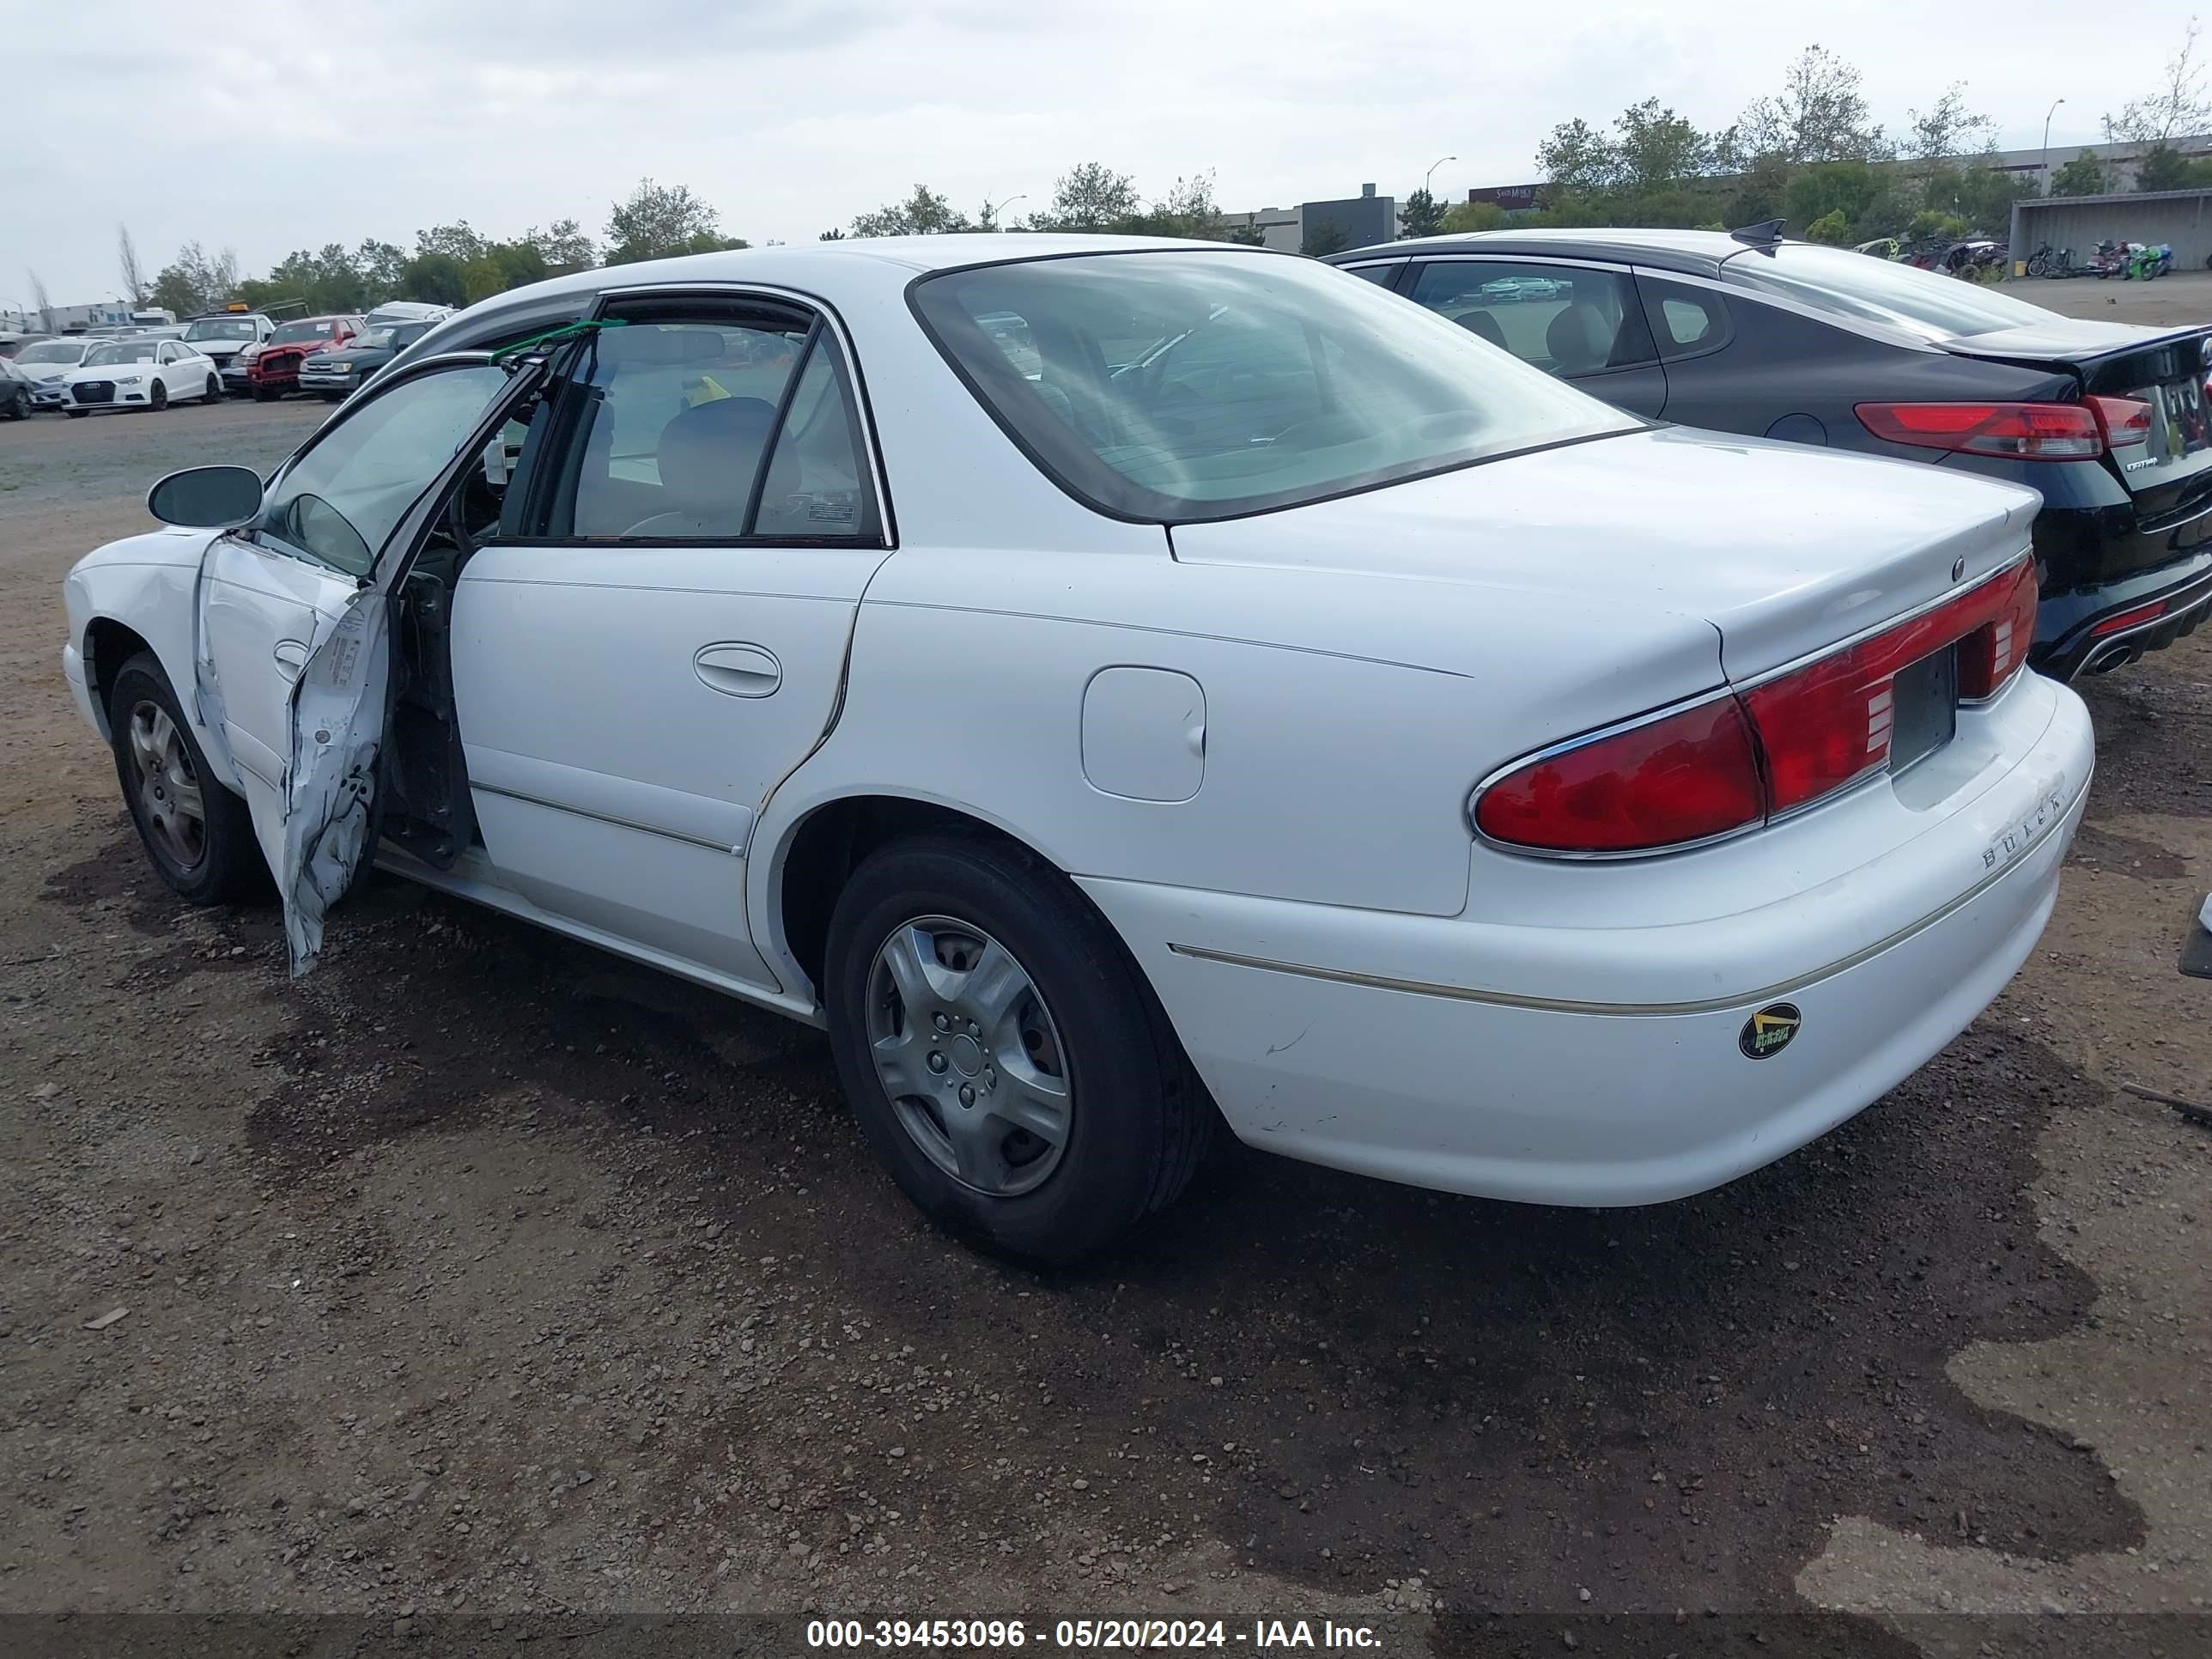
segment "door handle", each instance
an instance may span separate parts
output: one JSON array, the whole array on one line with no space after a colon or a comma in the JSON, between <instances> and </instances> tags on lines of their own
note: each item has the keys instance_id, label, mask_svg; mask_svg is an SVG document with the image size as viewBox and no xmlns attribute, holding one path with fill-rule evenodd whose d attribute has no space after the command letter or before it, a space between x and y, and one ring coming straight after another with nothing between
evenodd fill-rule
<instances>
[{"instance_id":1,"label":"door handle","mask_svg":"<svg viewBox=\"0 0 2212 1659\"><path fill-rule=\"evenodd\" d=\"M701 681L711 689L726 695L746 698L763 698L779 690L783 676L778 658L763 647L737 642L722 642L702 647L694 656L695 671Z\"/></svg>"},{"instance_id":2,"label":"door handle","mask_svg":"<svg viewBox=\"0 0 2212 1659\"><path fill-rule=\"evenodd\" d=\"M292 640L282 640L274 644L272 655L278 667L290 678L296 679L303 671L307 659L308 649L306 642Z\"/></svg>"}]
</instances>

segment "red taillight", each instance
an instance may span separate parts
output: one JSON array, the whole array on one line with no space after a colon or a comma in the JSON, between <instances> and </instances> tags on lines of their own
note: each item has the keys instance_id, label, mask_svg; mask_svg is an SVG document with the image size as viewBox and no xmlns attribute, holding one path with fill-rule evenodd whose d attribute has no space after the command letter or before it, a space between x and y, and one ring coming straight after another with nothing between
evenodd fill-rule
<instances>
[{"instance_id":1,"label":"red taillight","mask_svg":"<svg viewBox=\"0 0 2212 1659\"><path fill-rule=\"evenodd\" d=\"M2148 441L2151 430L2151 408L2148 403L2138 399L2093 395L2087 402L2107 447L2118 447Z\"/></svg>"},{"instance_id":2,"label":"red taillight","mask_svg":"<svg viewBox=\"0 0 2212 1659\"><path fill-rule=\"evenodd\" d=\"M2033 459L2061 460L2096 459L2106 447L2100 416L2085 405L2070 404L1977 402L1973 403L1863 403L1854 405L1861 423L1874 435L1896 443L1964 453Z\"/></svg>"},{"instance_id":3,"label":"red taillight","mask_svg":"<svg viewBox=\"0 0 2212 1659\"><path fill-rule=\"evenodd\" d=\"M1764 820L1765 806L1753 735L1735 698L1723 697L1539 759L1489 786L1477 799L1475 827L1494 840L1536 849L1568 853L1620 853L1650 850L1707 839Z\"/></svg>"},{"instance_id":4,"label":"red taillight","mask_svg":"<svg viewBox=\"0 0 2212 1659\"><path fill-rule=\"evenodd\" d=\"M2008 682L2025 661L2034 631L2038 592L2034 565L2024 562L1909 620L1743 691L1540 757L1486 786L1474 802L1474 825L1492 840L1542 852L1618 854L1679 847L1754 824L1813 802L1886 763L1893 726L1893 680L1899 671L1955 646L1958 694L1963 702L1986 700Z\"/></svg>"},{"instance_id":5,"label":"red taillight","mask_svg":"<svg viewBox=\"0 0 2212 1659\"><path fill-rule=\"evenodd\" d=\"M1967 702L1983 701L1995 695L2026 662L2035 634L2039 592L2035 566L2030 562L1954 602L1958 606L1977 599L1990 607L1989 619L1960 639L1958 673L1960 696Z\"/></svg>"},{"instance_id":6,"label":"red taillight","mask_svg":"<svg viewBox=\"0 0 2212 1659\"><path fill-rule=\"evenodd\" d=\"M2093 637L2102 637L2145 622L2154 620L2164 614L2166 604L2160 600L2116 614L2094 623L2090 631Z\"/></svg>"}]
</instances>

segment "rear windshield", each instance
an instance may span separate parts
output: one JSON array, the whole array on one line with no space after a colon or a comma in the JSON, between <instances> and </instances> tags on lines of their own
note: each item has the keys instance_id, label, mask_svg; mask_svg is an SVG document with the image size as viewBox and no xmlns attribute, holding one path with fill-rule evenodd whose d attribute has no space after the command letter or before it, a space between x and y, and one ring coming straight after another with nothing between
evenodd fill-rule
<instances>
[{"instance_id":1,"label":"rear windshield","mask_svg":"<svg viewBox=\"0 0 2212 1659\"><path fill-rule=\"evenodd\" d=\"M1094 507L1119 517L1171 523L1219 519L1308 501L1552 443L1634 429L1641 424L1420 308L1328 266L1291 257L1256 253L1150 252L1043 260L945 272L916 283L912 301L930 333L999 421L1057 483Z\"/></svg>"},{"instance_id":2,"label":"rear windshield","mask_svg":"<svg viewBox=\"0 0 2212 1659\"><path fill-rule=\"evenodd\" d=\"M2057 313L1958 277L1846 250L1795 242L1735 256L1723 266L1728 277L1830 312L1894 327L1929 339L1948 339L2058 320Z\"/></svg>"}]
</instances>

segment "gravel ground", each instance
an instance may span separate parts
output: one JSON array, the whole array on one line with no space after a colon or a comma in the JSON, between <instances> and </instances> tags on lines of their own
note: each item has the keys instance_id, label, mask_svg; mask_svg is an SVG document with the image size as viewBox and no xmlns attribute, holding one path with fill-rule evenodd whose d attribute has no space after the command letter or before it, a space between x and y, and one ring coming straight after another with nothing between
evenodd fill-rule
<instances>
[{"instance_id":1,"label":"gravel ground","mask_svg":"<svg viewBox=\"0 0 2212 1659\"><path fill-rule=\"evenodd\" d=\"M2212 636L2090 685L2103 750L2090 814L2044 947L1999 1004L1934 1063L1839 1133L1723 1192L1658 1209L1596 1214L1438 1198L1228 1149L1150 1234L1092 1272L1047 1278L980 1260L921 1227L868 1161L814 1033L475 909L380 878L332 926L324 966L290 986L274 907L186 910L142 864L101 747L70 710L58 673L59 575L84 548L139 526L150 477L207 459L270 464L325 412L292 403L0 429L0 1613L324 1613L370 1635L618 1634L613 1613L810 1611L858 1617L1129 1613L1367 1623L1390 1652L1736 1652L2204 1651L2212 1576L2212 1418L2203 1401L2212 1334L2212 1136L2117 1084L2212 1097L2205 985L2172 972L2180 938L2212 872Z\"/></svg>"}]
</instances>

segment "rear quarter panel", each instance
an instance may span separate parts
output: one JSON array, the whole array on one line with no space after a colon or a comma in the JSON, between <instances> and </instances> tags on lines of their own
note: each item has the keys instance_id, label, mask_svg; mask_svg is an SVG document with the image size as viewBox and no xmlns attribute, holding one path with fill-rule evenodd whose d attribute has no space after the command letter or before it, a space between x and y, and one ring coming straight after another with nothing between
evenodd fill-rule
<instances>
[{"instance_id":1,"label":"rear quarter panel","mask_svg":"<svg viewBox=\"0 0 2212 1659\"><path fill-rule=\"evenodd\" d=\"M755 916L775 918L783 851L811 812L848 795L890 794L941 803L997 824L1069 873L1412 915L1454 915L1466 905L1471 844L1465 806L1475 782L1507 760L1556 738L1709 687L1720 680L1717 634L1699 620L1671 617L1610 620L1601 607L1467 584L1179 563L1158 554L908 550L886 562L860 607L843 709L832 734L776 793L763 818L748 882ZM1139 800L1105 792L1085 769L1083 711L1094 678L1109 667L1158 668L1196 680L1204 694L1203 775L1187 800ZM805 983L771 923L767 945L790 984ZM1153 740L1176 750L1186 734L1164 723Z\"/></svg>"}]
</instances>

